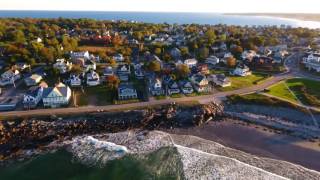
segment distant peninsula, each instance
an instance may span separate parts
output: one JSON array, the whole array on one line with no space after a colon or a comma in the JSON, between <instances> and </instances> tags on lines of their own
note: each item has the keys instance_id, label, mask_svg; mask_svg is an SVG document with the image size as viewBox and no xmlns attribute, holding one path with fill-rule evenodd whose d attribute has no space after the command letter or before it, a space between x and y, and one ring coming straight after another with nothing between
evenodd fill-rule
<instances>
[{"instance_id":1,"label":"distant peninsula","mask_svg":"<svg viewBox=\"0 0 320 180\"><path fill-rule=\"evenodd\" d=\"M227 13L224 15L235 15L252 16L261 16L274 17L285 18L301 20L306 21L320 21L320 14L302 13Z\"/></svg>"}]
</instances>

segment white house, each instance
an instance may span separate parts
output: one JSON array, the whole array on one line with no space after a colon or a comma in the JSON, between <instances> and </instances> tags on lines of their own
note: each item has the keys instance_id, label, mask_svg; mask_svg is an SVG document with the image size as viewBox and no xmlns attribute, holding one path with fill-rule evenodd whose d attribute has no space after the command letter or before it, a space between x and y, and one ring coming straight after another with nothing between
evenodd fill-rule
<instances>
[{"instance_id":1,"label":"white house","mask_svg":"<svg viewBox=\"0 0 320 180\"><path fill-rule=\"evenodd\" d=\"M179 83L181 90L184 94L190 94L194 92L194 90L191 82L186 80L182 81L179 82Z\"/></svg>"},{"instance_id":2,"label":"white house","mask_svg":"<svg viewBox=\"0 0 320 180\"><path fill-rule=\"evenodd\" d=\"M308 57L303 58L303 61L302 62L308 70L313 70L317 72L320 72L320 54L314 53L309 55L308 56Z\"/></svg>"},{"instance_id":3,"label":"white house","mask_svg":"<svg viewBox=\"0 0 320 180\"><path fill-rule=\"evenodd\" d=\"M110 66L109 66L105 68L103 72L103 75L106 76L110 76L114 75L114 71L112 67Z\"/></svg>"},{"instance_id":4,"label":"white house","mask_svg":"<svg viewBox=\"0 0 320 180\"><path fill-rule=\"evenodd\" d=\"M215 65L219 63L220 62L219 58L218 58L215 56L211 56L207 58L205 62L208 64L213 65Z\"/></svg>"},{"instance_id":5,"label":"white house","mask_svg":"<svg viewBox=\"0 0 320 180\"><path fill-rule=\"evenodd\" d=\"M100 77L98 73L94 71L89 71L91 72L87 73L86 80L87 85L90 86L96 86L100 84Z\"/></svg>"},{"instance_id":6,"label":"white house","mask_svg":"<svg viewBox=\"0 0 320 180\"><path fill-rule=\"evenodd\" d=\"M64 59L57 59L55 65L54 63L53 67L59 70L60 74L64 74L68 72L72 69L72 63L68 61L67 61Z\"/></svg>"},{"instance_id":7,"label":"white house","mask_svg":"<svg viewBox=\"0 0 320 180\"><path fill-rule=\"evenodd\" d=\"M251 70L250 72L249 66L248 68L246 65L238 65L231 74L233 75L240 76L244 77L252 74Z\"/></svg>"},{"instance_id":8,"label":"white house","mask_svg":"<svg viewBox=\"0 0 320 180\"><path fill-rule=\"evenodd\" d=\"M205 75L200 74L197 74L193 75L190 79L191 83L193 84L194 88L197 92L208 92L210 91L209 82Z\"/></svg>"},{"instance_id":9,"label":"white house","mask_svg":"<svg viewBox=\"0 0 320 180\"><path fill-rule=\"evenodd\" d=\"M82 82L82 81L79 75L72 74L71 76L70 74L69 83L70 81L70 86L73 87L77 87L81 86Z\"/></svg>"},{"instance_id":10,"label":"white house","mask_svg":"<svg viewBox=\"0 0 320 180\"><path fill-rule=\"evenodd\" d=\"M116 62L123 62L124 60L124 59L123 55L118 53L119 54L114 55L113 58Z\"/></svg>"},{"instance_id":11,"label":"white house","mask_svg":"<svg viewBox=\"0 0 320 180\"><path fill-rule=\"evenodd\" d=\"M18 62L17 64L16 62L16 67L20 70L22 71L26 69L32 67L28 64L23 62Z\"/></svg>"},{"instance_id":12,"label":"white house","mask_svg":"<svg viewBox=\"0 0 320 180\"><path fill-rule=\"evenodd\" d=\"M70 55L71 59L75 60L78 59L83 59L88 60L90 59L90 55L88 51L76 52L72 52L71 50Z\"/></svg>"},{"instance_id":13,"label":"white house","mask_svg":"<svg viewBox=\"0 0 320 180\"><path fill-rule=\"evenodd\" d=\"M36 74L32 74L32 75L24 79L26 85L29 86L34 86L38 84L43 78L41 75Z\"/></svg>"},{"instance_id":14,"label":"white house","mask_svg":"<svg viewBox=\"0 0 320 180\"><path fill-rule=\"evenodd\" d=\"M94 71L96 70L96 62L92 60L86 60L84 64L84 66L85 72Z\"/></svg>"},{"instance_id":15,"label":"white house","mask_svg":"<svg viewBox=\"0 0 320 180\"><path fill-rule=\"evenodd\" d=\"M212 75L208 77L208 80L212 82L216 85L222 87L227 87L231 86L231 82L229 78L228 78L223 74L218 74L216 75Z\"/></svg>"},{"instance_id":16,"label":"white house","mask_svg":"<svg viewBox=\"0 0 320 180\"><path fill-rule=\"evenodd\" d=\"M184 62L184 64L188 66L190 68L195 67L197 65L198 61L197 60L193 58L194 59L186 59Z\"/></svg>"},{"instance_id":17,"label":"white house","mask_svg":"<svg viewBox=\"0 0 320 180\"><path fill-rule=\"evenodd\" d=\"M170 81L169 85L168 83L168 93L169 95L176 94L180 93L180 90L178 85L177 82L173 81Z\"/></svg>"},{"instance_id":18,"label":"white house","mask_svg":"<svg viewBox=\"0 0 320 180\"><path fill-rule=\"evenodd\" d=\"M149 87L150 93L154 96L158 96L163 94L164 92L162 85L162 81L158 78L153 78L151 79L150 80Z\"/></svg>"},{"instance_id":19,"label":"white house","mask_svg":"<svg viewBox=\"0 0 320 180\"><path fill-rule=\"evenodd\" d=\"M132 84L126 83L121 83L118 88L118 99L120 100L135 99L139 96L137 96L137 92L135 88L134 88Z\"/></svg>"},{"instance_id":20,"label":"white house","mask_svg":"<svg viewBox=\"0 0 320 180\"><path fill-rule=\"evenodd\" d=\"M61 83L53 87L45 88L43 94L43 98L42 98L44 106L45 107L49 107L54 108L63 106L68 105L71 98L71 89L67 86Z\"/></svg>"},{"instance_id":21,"label":"white house","mask_svg":"<svg viewBox=\"0 0 320 180\"><path fill-rule=\"evenodd\" d=\"M43 87L33 86L35 87L31 87L24 96L23 99L23 105L25 109L28 109L35 108L41 100L43 95L44 88Z\"/></svg>"},{"instance_id":22,"label":"white house","mask_svg":"<svg viewBox=\"0 0 320 180\"><path fill-rule=\"evenodd\" d=\"M14 84L15 81L21 78L20 72L17 70L13 70L11 69L5 72L1 75L0 84L0 86L11 85L9 84Z\"/></svg>"},{"instance_id":23,"label":"white house","mask_svg":"<svg viewBox=\"0 0 320 180\"><path fill-rule=\"evenodd\" d=\"M251 50L247 50L243 52L241 56L242 58L242 60L247 60L251 61L253 58L253 57L257 56L257 53L255 51Z\"/></svg>"}]
</instances>

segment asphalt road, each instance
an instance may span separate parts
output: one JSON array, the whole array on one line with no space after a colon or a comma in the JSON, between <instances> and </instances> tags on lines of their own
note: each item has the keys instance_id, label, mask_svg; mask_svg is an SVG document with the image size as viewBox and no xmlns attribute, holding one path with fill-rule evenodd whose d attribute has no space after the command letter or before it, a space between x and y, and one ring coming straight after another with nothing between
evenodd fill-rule
<instances>
[{"instance_id":1,"label":"asphalt road","mask_svg":"<svg viewBox=\"0 0 320 180\"><path fill-rule=\"evenodd\" d=\"M85 113L91 112L106 111L112 111L128 109L139 108L158 105L163 105L172 103L176 102L197 101L204 104L209 102L221 100L230 95L239 94L247 94L261 91L274 84L286 79L295 77L299 76L299 71L296 66L296 61L297 63L299 57L296 53L287 58L285 64L287 68L287 72L280 74L275 75L269 78L260 84L245 88L231 91L223 92L219 92L209 95L190 97L174 98L159 100L153 100L146 102L141 102L129 104L118 105L96 106L92 106L69 108L45 109L39 109L26 111L22 111L0 112L0 118L5 119L3 118L12 117L27 116L31 117L39 115L55 115Z\"/></svg>"}]
</instances>

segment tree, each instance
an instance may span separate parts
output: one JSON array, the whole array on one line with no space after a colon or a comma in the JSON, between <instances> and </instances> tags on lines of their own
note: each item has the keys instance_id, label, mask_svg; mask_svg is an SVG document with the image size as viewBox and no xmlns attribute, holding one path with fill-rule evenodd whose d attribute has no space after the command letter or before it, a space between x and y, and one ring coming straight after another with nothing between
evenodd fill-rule
<instances>
[{"instance_id":1,"label":"tree","mask_svg":"<svg viewBox=\"0 0 320 180\"><path fill-rule=\"evenodd\" d=\"M120 82L119 78L115 75L110 75L112 76L107 76L106 79L107 87L114 90L117 89L120 83Z\"/></svg>"},{"instance_id":2,"label":"tree","mask_svg":"<svg viewBox=\"0 0 320 180\"><path fill-rule=\"evenodd\" d=\"M235 67L236 63L236 59L233 57L228 57L226 60L227 66L233 68L231 67Z\"/></svg>"},{"instance_id":3,"label":"tree","mask_svg":"<svg viewBox=\"0 0 320 180\"><path fill-rule=\"evenodd\" d=\"M204 47L200 49L199 54L199 59L203 60L207 58L209 55L209 49L206 47Z\"/></svg>"},{"instance_id":4,"label":"tree","mask_svg":"<svg viewBox=\"0 0 320 180\"><path fill-rule=\"evenodd\" d=\"M182 47L181 49L180 47L181 55L185 58L189 55L189 51L188 47Z\"/></svg>"},{"instance_id":5,"label":"tree","mask_svg":"<svg viewBox=\"0 0 320 180\"><path fill-rule=\"evenodd\" d=\"M185 78L188 77L189 73L190 75L190 70L188 66L184 64L181 64L177 66L177 77L181 78Z\"/></svg>"},{"instance_id":6,"label":"tree","mask_svg":"<svg viewBox=\"0 0 320 180\"><path fill-rule=\"evenodd\" d=\"M240 46L234 46L231 50L232 53L235 57L240 58L242 53L243 53L243 48Z\"/></svg>"},{"instance_id":7,"label":"tree","mask_svg":"<svg viewBox=\"0 0 320 180\"><path fill-rule=\"evenodd\" d=\"M17 43L22 44L26 42L25 36L23 32L20 30L18 30L14 32L13 36L13 40Z\"/></svg>"},{"instance_id":8,"label":"tree","mask_svg":"<svg viewBox=\"0 0 320 180\"><path fill-rule=\"evenodd\" d=\"M158 56L160 56L162 52L161 48L155 48L154 53Z\"/></svg>"},{"instance_id":9,"label":"tree","mask_svg":"<svg viewBox=\"0 0 320 180\"><path fill-rule=\"evenodd\" d=\"M46 63L49 64L53 62L54 60L54 53L52 49L51 48L47 48L46 47L42 48L40 52L40 56L44 59L45 59Z\"/></svg>"},{"instance_id":10,"label":"tree","mask_svg":"<svg viewBox=\"0 0 320 180\"><path fill-rule=\"evenodd\" d=\"M155 60L153 61L151 61L148 66L149 70L155 72L160 72L161 71L161 67L160 62L159 62Z\"/></svg>"},{"instance_id":11,"label":"tree","mask_svg":"<svg viewBox=\"0 0 320 180\"><path fill-rule=\"evenodd\" d=\"M83 71L80 65L76 64L75 64L72 66L71 73L76 74L78 75L82 73Z\"/></svg>"},{"instance_id":12,"label":"tree","mask_svg":"<svg viewBox=\"0 0 320 180\"><path fill-rule=\"evenodd\" d=\"M114 60L116 59L110 58L107 60L107 64L108 62L110 66L115 67L117 64L118 63Z\"/></svg>"}]
</instances>

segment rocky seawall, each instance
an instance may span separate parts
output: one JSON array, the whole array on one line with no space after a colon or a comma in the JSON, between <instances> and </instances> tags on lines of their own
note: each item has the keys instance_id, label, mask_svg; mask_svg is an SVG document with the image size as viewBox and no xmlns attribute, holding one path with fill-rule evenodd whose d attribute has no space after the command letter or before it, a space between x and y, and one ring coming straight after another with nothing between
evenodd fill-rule
<instances>
[{"instance_id":1,"label":"rocky seawall","mask_svg":"<svg viewBox=\"0 0 320 180\"><path fill-rule=\"evenodd\" d=\"M25 150L40 150L45 149L46 145L54 141L64 141L75 136L92 134L111 133L134 129L151 130L162 128L173 128L178 127L200 125L214 118L219 118L223 112L223 107L214 103L206 105L201 105L185 106L173 104L166 106L155 108L150 108L139 110L131 110L123 112L104 112L63 117L52 116L39 118L27 119L4 120L0 122L0 158L2 163L5 164L5 160L14 159L24 154Z\"/></svg>"}]
</instances>

